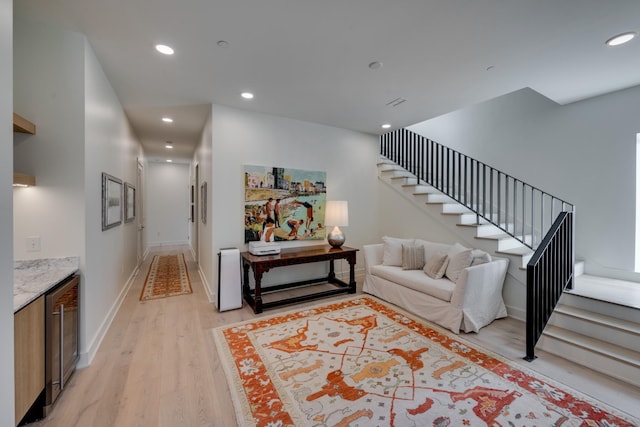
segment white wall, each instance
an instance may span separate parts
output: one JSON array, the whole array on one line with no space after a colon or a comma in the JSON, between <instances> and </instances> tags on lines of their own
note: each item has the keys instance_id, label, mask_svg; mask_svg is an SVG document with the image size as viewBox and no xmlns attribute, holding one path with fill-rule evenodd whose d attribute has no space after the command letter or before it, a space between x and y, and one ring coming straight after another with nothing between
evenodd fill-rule
<instances>
[{"instance_id":1,"label":"white wall","mask_svg":"<svg viewBox=\"0 0 640 427\"><path fill-rule=\"evenodd\" d=\"M192 182L195 187L195 196L196 206L195 219L192 230L198 235L192 240L192 244L196 244L198 248L193 248L198 257L201 276L206 290L210 291L213 282L209 283L213 276L213 245L211 227L211 223L209 220L206 224L202 224L200 210L201 206L200 193L200 183L206 181L210 184L212 173L212 119L210 114L203 128L200 142L194 154L194 159L191 172L192 178ZM210 212L210 206L211 200L210 196L207 201L208 202L207 211ZM198 176L196 181L196 174L195 169L198 165Z\"/></svg>"},{"instance_id":2,"label":"white wall","mask_svg":"<svg viewBox=\"0 0 640 427\"><path fill-rule=\"evenodd\" d=\"M13 95L13 9L12 0L0 0L0 91L3 95L0 99L0 141L5 142L0 145L0 340L3 344L0 348L0 403L0 426L14 426L14 412L14 380L13 293L13 197L11 184L13 180L12 176L13 166L13 144L5 143L13 138L12 129Z\"/></svg>"},{"instance_id":3,"label":"white wall","mask_svg":"<svg viewBox=\"0 0 640 427\"><path fill-rule=\"evenodd\" d=\"M148 214L146 223L147 241L150 246L173 244L188 244L189 238L189 225L190 173L189 164L148 162L147 171L147 202L146 209Z\"/></svg>"},{"instance_id":4,"label":"white wall","mask_svg":"<svg viewBox=\"0 0 640 427\"><path fill-rule=\"evenodd\" d=\"M640 86L564 106L558 105L529 89L523 90L412 126L411 130L474 157L576 205L576 256L586 260L586 273L623 279L640 280L640 276L633 272L635 259L635 181L636 135L640 130L637 107L640 103Z\"/></svg>"},{"instance_id":5,"label":"white wall","mask_svg":"<svg viewBox=\"0 0 640 427\"><path fill-rule=\"evenodd\" d=\"M208 224L211 228L209 236L214 244L207 255L212 262L213 270L205 273L209 286L217 285L217 252L223 247L237 247L245 251L243 227L244 185L244 165L271 165L291 168L327 171L327 199L349 200L349 226L344 228L347 246L359 248L364 244L379 241L377 214L377 177L376 164L378 157L377 137L356 132L279 117L255 113L213 105L211 129L212 134L211 171L206 171L201 162L203 178L209 181L211 205ZM282 244L317 244L321 242L286 242ZM357 268L363 269L362 257L359 253ZM204 234L210 231L205 227Z\"/></svg>"},{"instance_id":6,"label":"white wall","mask_svg":"<svg viewBox=\"0 0 640 427\"><path fill-rule=\"evenodd\" d=\"M136 186L137 160L142 158L142 149L128 122L121 105L90 45L85 41L83 46L84 58L84 80L85 102L84 111L85 133L84 181L85 189L82 195L84 200L86 248L85 257L83 307L81 329L81 366L90 362L130 284L137 267L137 231L135 222L123 223L116 227L102 232L101 205L102 171Z\"/></svg>"}]
</instances>

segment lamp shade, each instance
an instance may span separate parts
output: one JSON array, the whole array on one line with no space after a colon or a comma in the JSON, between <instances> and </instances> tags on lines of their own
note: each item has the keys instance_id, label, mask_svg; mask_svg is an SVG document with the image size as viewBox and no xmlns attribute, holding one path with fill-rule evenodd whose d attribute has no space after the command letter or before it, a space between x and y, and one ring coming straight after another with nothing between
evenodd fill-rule
<instances>
[{"instance_id":1,"label":"lamp shade","mask_svg":"<svg viewBox=\"0 0 640 427\"><path fill-rule=\"evenodd\" d=\"M326 206L325 217L325 221L326 225L333 226L348 226L348 201L327 201Z\"/></svg>"}]
</instances>

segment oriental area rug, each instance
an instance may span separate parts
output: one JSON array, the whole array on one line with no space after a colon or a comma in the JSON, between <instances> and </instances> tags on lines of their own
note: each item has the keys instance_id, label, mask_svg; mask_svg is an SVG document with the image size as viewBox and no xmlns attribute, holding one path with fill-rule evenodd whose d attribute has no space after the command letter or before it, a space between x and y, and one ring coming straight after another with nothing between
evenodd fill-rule
<instances>
[{"instance_id":1,"label":"oriental area rug","mask_svg":"<svg viewBox=\"0 0 640 427\"><path fill-rule=\"evenodd\" d=\"M419 426L608 426L636 426L638 421L563 385L511 363L505 359L471 344L463 339L369 296L361 296L324 305L220 327L212 330L228 381L239 425L276 427L299 426Z\"/></svg>"},{"instance_id":2,"label":"oriental area rug","mask_svg":"<svg viewBox=\"0 0 640 427\"><path fill-rule=\"evenodd\" d=\"M175 254L171 255L157 255L153 257L140 297L140 301L150 300L192 293L192 289L184 256L184 254Z\"/></svg>"}]
</instances>

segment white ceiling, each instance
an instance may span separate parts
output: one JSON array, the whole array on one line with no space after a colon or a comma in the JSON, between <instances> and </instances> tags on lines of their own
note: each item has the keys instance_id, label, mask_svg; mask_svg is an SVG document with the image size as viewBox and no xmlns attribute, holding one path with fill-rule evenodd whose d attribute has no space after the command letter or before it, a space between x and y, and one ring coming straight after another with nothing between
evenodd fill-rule
<instances>
[{"instance_id":1,"label":"white ceiling","mask_svg":"<svg viewBox=\"0 0 640 427\"><path fill-rule=\"evenodd\" d=\"M384 133L380 125L387 122L397 129L526 87L563 104L640 84L640 39L612 49L603 44L610 36L627 31L640 31L640 0L168 0L15 0L15 13L86 34L150 158L166 156L165 141L175 142L174 157L190 158L209 110L209 103L220 104L375 134ZM170 44L177 53L169 58L159 54L153 48L156 43ZM240 98L241 91L254 91L255 97L251 102ZM162 115L173 115L175 122L169 126L160 121ZM385 105L398 97L407 100L396 107ZM374 61L382 62L384 67L373 71L367 66ZM216 45L220 39L229 42L228 48Z\"/></svg>"}]
</instances>

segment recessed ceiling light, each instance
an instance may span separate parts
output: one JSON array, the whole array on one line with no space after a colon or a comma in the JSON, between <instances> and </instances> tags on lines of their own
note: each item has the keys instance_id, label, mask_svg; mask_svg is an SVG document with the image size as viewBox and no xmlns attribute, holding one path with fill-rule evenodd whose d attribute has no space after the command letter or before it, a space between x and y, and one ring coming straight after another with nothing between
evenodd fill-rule
<instances>
[{"instance_id":1,"label":"recessed ceiling light","mask_svg":"<svg viewBox=\"0 0 640 427\"><path fill-rule=\"evenodd\" d=\"M167 144L164 146L168 149L172 149L173 147L174 146L170 144Z\"/></svg>"},{"instance_id":2,"label":"recessed ceiling light","mask_svg":"<svg viewBox=\"0 0 640 427\"><path fill-rule=\"evenodd\" d=\"M378 61L373 61L375 62L371 62L368 66L371 70L377 70L383 67L383 63Z\"/></svg>"},{"instance_id":3,"label":"recessed ceiling light","mask_svg":"<svg viewBox=\"0 0 640 427\"><path fill-rule=\"evenodd\" d=\"M244 92L240 95L245 99L252 99L254 98L254 94L250 92Z\"/></svg>"},{"instance_id":4,"label":"recessed ceiling light","mask_svg":"<svg viewBox=\"0 0 640 427\"><path fill-rule=\"evenodd\" d=\"M224 48L229 47L230 43L224 40L219 40L217 43L218 46Z\"/></svg>"},{"instance_id":5,"label":"recessed ceiling light","mask_svg":"<svg viewBox=\"0 0 640 427\"><path fill-rule=\"evenodd\" d=\"M170 159L167 159L166 161L167 163L171 163L174 161Z\"/></svg>"},{"instance_id":6,"label":"recessed ceiling light","mask_svg":"<svg viewBox=\"0 0 640 427\"><path fill-rule=\"evenodd\" d=\"M630 41L634 38L635 38L636 34L635 32L627 32L612 37L607 40L606 43L609 46L616 46L621 45Z\"/></svg>"},{"instance_id":7,"label":"recessed ceiling light","mask_svg":"<svg viewBox=\"0 0 640 427\"><path fill-rule=\"evenodd\" d=\"M384 129L387 129L391 127L391 124L385 123L387 124L383 124L381 127Z\"/></svg>"},{"instance_id":8,"label":"recessed ceiling light","mask_svg":"<svg viewBox=\"0 0 640 427\"><path fill-rule=\"evenodd\" d=\"M173 119L168 117L163 117L162 120L163 122L168 123L172 123L173 121Z\"/></svg>"},{"instance_id":9,"label":"recessed ceiling light","mask_svg":"<svg viewBox=\"0 0 640 427\"><path fill-rule=\"evenodd\" d=\"M169 46L161 44L157 44L155 47L156 50L161 53L165 55L173 55L174 53L174 49Z\"/></svg>"}]
</instances>

